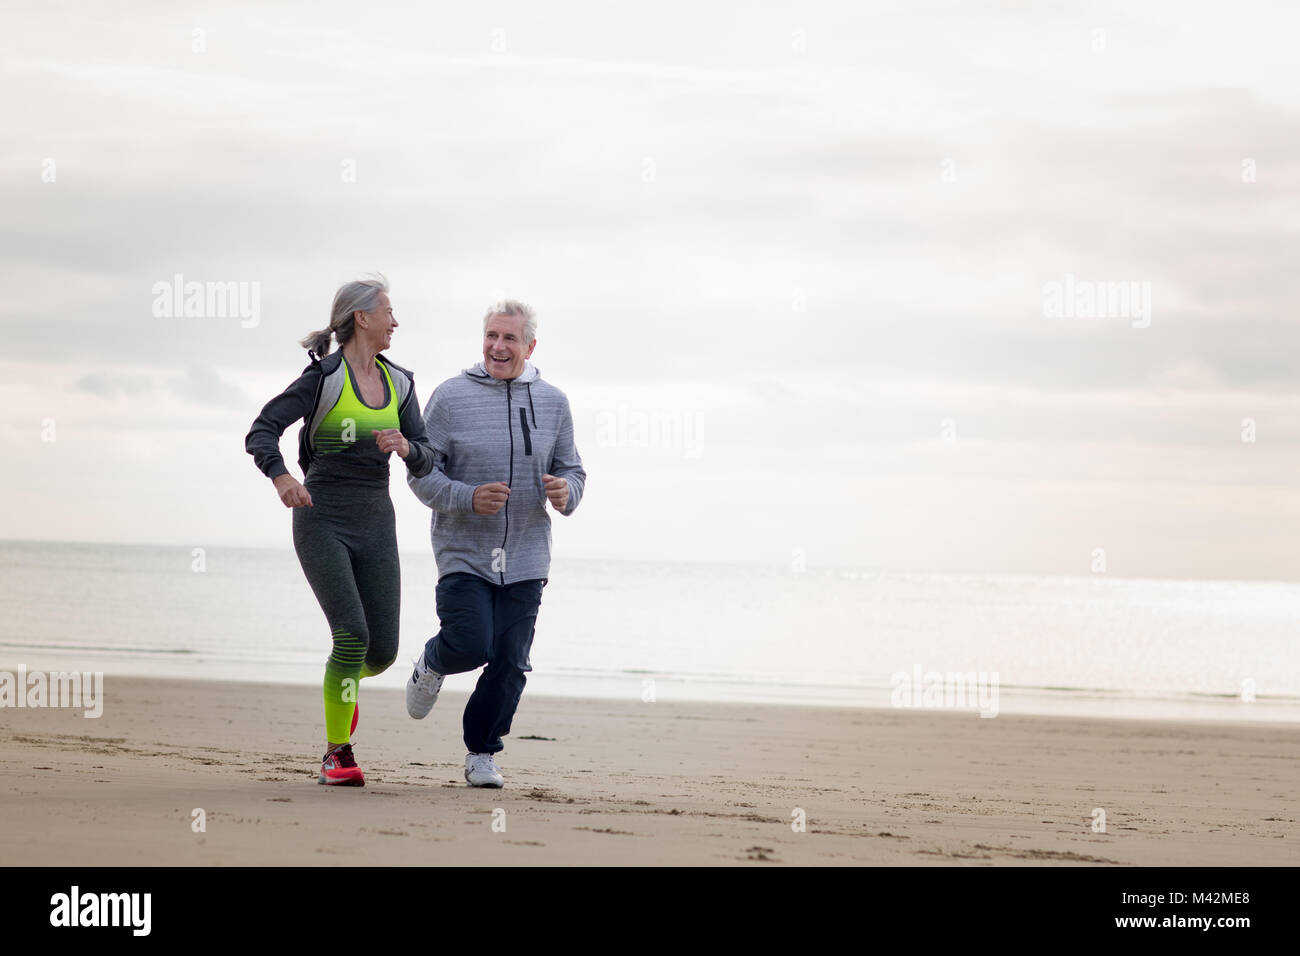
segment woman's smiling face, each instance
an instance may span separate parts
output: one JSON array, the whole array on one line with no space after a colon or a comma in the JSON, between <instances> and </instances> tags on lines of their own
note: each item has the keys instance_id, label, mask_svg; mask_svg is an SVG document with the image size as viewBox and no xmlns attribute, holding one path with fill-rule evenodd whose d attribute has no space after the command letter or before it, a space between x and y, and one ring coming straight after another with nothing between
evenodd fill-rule
<instances>
[{"instance_id":1,"label":"woman's smiling face","mask_svg":"<svg viewBox=\"0 0 1300 956\"><path fill-rule=\"evenodd\" d=\"M392 333L398 326L389 297L386 293L380 292L373 308L362 313L366 321L366 328L361 330L367 337L372 348L381 351L391 345Z\"/></svg>"}]
</instances>

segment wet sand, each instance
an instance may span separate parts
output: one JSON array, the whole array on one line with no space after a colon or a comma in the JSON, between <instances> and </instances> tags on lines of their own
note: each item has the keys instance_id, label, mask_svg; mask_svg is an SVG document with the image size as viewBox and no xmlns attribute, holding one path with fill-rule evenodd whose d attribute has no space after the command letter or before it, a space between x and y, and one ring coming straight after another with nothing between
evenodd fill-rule
<instances>
[{"instance_id":1,"label":"wet sand","mask_svg":"<svg viewBox=\"0 0 1300 956\"><path fill-rule=\"evenodd\" d=\"M1300 857L1300 729L1292 725L1108 720L907 710L862 710L718 703L612 701L525 695L499 762L507 784L500 791L467 787L459 722L466 695L445 692L426 721L408 718L400 691L363 688L355 752L368 780L364 788L323 787L316 783L324 728L319 689L293 686L108 677L102 718L67 709L0 709L0 857L6 865L661 865L1294 865ZM1096 809L1105 811L1105 832L1093 831Z\"/></svg>"}]
</instances>

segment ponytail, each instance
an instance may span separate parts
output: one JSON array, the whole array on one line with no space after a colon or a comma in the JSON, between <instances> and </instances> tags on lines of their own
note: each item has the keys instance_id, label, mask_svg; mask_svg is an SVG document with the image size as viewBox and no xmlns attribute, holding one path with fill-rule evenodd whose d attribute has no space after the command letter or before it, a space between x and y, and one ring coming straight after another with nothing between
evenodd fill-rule
<instances>
[{"instance_id":1,"label":"ponytail","mask_svg":"<svg viewBox=\"0 0 1300 956\"><path fill-rule=\"evenodd\" d=\"M327 328L319 331L310 333L299 341L300 345L307 349L314 359L318 360L326 355L330 350L331 345L332 329Z\"/></svg>"}]
</instances>

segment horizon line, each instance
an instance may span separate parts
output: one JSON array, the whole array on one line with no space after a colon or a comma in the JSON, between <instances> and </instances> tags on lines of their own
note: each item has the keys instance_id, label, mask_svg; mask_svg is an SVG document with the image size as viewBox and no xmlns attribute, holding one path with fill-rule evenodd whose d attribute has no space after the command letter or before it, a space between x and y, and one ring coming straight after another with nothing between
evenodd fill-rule
<instances>
[{"instance_id":1,"label":"horizon line","mask_svg":"<svg viewBox=\"0 0 1300 956\"><path fill-rule=\"evenodd\" d=\"M1280 578L1213 578L1148 575L1119 575L1108 572L1081 573L968 570L921 570L881 567L862 568L844 564L814 564L801 571L788 570L790 574L829 573L878 576L899 575L921 575L955 577L1072 579L1087 580L1103 579L1132 582L1171 582L1215 584L1300 584L1300 579ZM786 567L788 563L766 563L736 560L707 560L698 558L670 560L656 557L632 558L621 556L570 555L552 559L560 561L642 563L669 566L676 564L692 566L734 567L770 571ZM201 545L134 541L100 541L77 539L62 539L0 538L0 545L18 544L148 548L159 549L191 549ZM236 550L250 550L294 554L294 548L281 545L236 544L217 544L200 547ZM434 558L431 549L410 550L399 549L399 555Z\"/></svg>"}]
</instances>

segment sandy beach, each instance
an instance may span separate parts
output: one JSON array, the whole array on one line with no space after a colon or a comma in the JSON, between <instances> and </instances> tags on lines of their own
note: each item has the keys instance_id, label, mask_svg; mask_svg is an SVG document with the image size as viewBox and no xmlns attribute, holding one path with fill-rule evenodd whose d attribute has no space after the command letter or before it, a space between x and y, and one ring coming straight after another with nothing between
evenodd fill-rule
<instances>
[{"instance_id":1,"label":"sandy beach","mask_svg":"<svg viewBox=\"0 0 1300 956\"><path fill-rule=\"evenodd\" d=\"M293 686L108 677L102 718L88 719L69 709L1 709L0 858L6 865L775 865L1294 865L1299 858L1300 728L1284 725L1156 722L1005 715L986 720L968 713L572 699L525 694L499 764L506 777L504 790L473 789L464 784L460 721L465 695L446 692L425 722L407 718L400 691L362 689L362 720L353 744L368 780L365 788L326 788L316 783L323 726L319 688ZM1097 808L1105 811L1105 833L1092 829ZM202 809L204 830L195 831L195 809ZM792 827L802 810L807 828Z\"/></svg>"}]
</instances>

